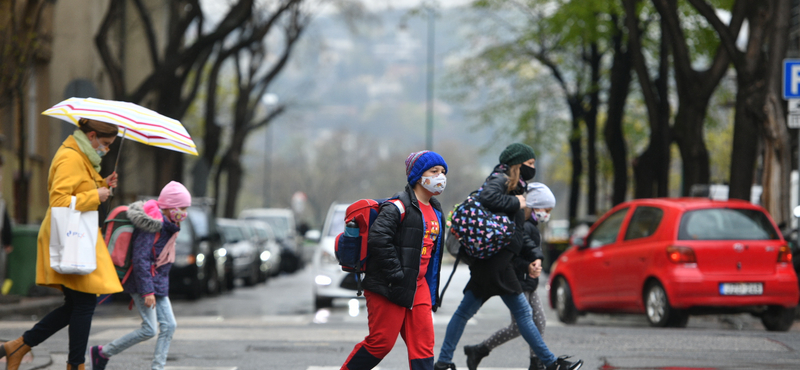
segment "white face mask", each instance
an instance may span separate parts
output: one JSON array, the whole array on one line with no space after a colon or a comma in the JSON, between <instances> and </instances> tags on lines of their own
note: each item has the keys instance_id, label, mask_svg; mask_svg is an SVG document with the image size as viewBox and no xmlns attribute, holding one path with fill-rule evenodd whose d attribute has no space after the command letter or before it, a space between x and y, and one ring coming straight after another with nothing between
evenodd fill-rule
<instances>
[{"instance_id":1,"label":"white face mask","mask_svg":"<svg viewBox=\"0 0 800 370\"><path fill-rule=\"evenodd\" d=\"M434 195L438 195L442 193L446 186L446 176L442 173L438 174L440 175L429 177L431 176L424 176L420 178L420 183L423 187Z\"/></svg>"},{"instance_id":2,"label":"white face mask","mask_svg":"<svg viewBox=\"0 0 800 370\"><path fill-rule=\"evenodd\" d=\"M537 221L545 223L549 221L550 217L550 213L543 211L537 211L533 214L535 214Z\"/></svg>"}]
</instances>

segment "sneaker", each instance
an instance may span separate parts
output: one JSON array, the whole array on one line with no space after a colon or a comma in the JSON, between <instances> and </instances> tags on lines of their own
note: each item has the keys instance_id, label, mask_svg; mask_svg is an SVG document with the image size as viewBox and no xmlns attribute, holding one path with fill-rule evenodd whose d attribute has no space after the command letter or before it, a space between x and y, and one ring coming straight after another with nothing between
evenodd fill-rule
<instances>
[{"instance_id":1,"label":"sneaker","mask_svg":"<svg viewBox=\"0 0 800 370\"><path fill-rule=\"evenodd\" d=\"M109 360L109 359L105 357L101 354L102 346L92 346L90 352L91 356L92 370L104 370Z\"/></svg>"},{"instance_id":2,"label":"sneaker","mask_svg":"<svg viewBox=\"0 0 800 370\"><path fill-rule=\"evenodd\" d=\"M433 370L446 370L450 369L451 370L456 370L456 368L455 364L451 363L446 363L438 361L434 364Z\"/></svg>"},{"instance_id":3,"label":"sneaker","mask_svg":"<svg viewBox=\"0 0 800 370\"><path fill-rule=\"evenodd\" d=\"M476 370L481 360L489 354L490 350L485 346L481 344L476 345L470 345L464 346L464 352L467 358L467 365L469 370Z\"/></svg>"},{"instance_id":4,"label":"sneaker","mask_svg":"<svg viewBox=\"0 0 800 370\"><path fill-rule=\"evenodd\" d=\"M568 361L566 360L572 356L560 356L555 362L546 367L546 370L578 370L583 365L583 361L580 359L574 362Z\"/></svg>"}]
</instances>

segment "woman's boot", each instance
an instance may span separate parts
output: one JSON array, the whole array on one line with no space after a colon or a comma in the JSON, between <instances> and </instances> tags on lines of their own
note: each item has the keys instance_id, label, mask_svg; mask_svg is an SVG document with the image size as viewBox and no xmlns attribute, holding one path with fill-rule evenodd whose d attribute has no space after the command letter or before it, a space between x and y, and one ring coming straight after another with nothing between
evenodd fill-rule
<instances>
[{"instance_id":1,"label":"woman's boot","mask_svg":"<svg viewBox=\"0 0 800 370\"><path fill-rule=\"evenodd\" d=\"M530 363L529 370L545 370L545 366L543 362L537 357L531 357L530 359Z\"/></svg>"},{"instance_id":2,"label":"woman's boot","mask_svg":"<svg viewBox=\"0 0 800 370\"><path fill-rule=\"evenodd\" d=\"M482 344L478 344L476 345L468 345L464 346L464 351L467 358L467 365L469 370L476 370L482 358L486 357L490 352L489 348Z\"/></svg>"},{"instance_id":3,"label":"woman's boot","mask_svg":"<svg viewBox=\"0 0 800 370\"><path fill-rule=\"evenodd\" d=\"M3 343L0 347L0 358L6 357L7 365L6 370L17 370L23 358L32 348L24 343L23 337L19 337L19 338L9 342Z\"/></svg>"}]
</instances>

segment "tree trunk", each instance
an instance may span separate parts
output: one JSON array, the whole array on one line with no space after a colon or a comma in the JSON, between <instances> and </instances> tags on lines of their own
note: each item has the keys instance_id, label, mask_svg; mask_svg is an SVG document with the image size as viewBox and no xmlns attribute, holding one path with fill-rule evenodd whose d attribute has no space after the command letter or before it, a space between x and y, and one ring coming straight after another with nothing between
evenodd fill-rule
<instances>
[{"instance_id":1,"label":"tree trunk","mask_svg":"<svg viewBox=\"0 0 800 370\"><path fill-rule=\"evenodd\" d=\"M27 168L27 128L25 120L26 115L25 98L24 89L22 85L25 79L21 79L17 81L16 92L16 99L12 99L15 103L17 109L16 116L18 123L17 132L18 150L17 154L18 164L18 171L14 177L15 218L18 223L24 224L28 222L29 206L29 176Z\"/></svg>"},{"instance_id":2,"label":"tree trunk","mask_svg":"<svg viewBox=\"0 0 800 370\"><path fill-rule=\"evenodd\" d=\"M791 219L790 186L792 155L791 141L785 119L786 115L785 104L781 98L782 76L782 61L786 55L788 40L789 17L790 11L788 2L782 1L774 1L772 8L772 19L770 32L769 61L765 63L768 67L767 82L767 96L764 109L767 118L764 124L764 141L765 153L769 152L774 159L770 165L765 161L764 172L765 180L768 176L771 181L762 180L763 190L762 197L765 207L778 225L789 224Z\"/></svg>"},{"instance_id":3,"label":"tree trunk","mask_svg":"<svg viewBox=\"0 0 800 370\"><path fill-rule=\"evenodd\" d=\"M597 215L597 198L598 194L597 175L597 155L596 151L597 133L597 119L600 102L599 94L600 72L600 61L602 56L598 51L597 43L593 43L590 48L590 56L589 63L591 70L591 84L589 91L590 105L585 117L585 121L587 130L587 154L588 176L587 215Z\"/></svg>"},{"instance_id":4,"label":"tree trunk","mask_svg":"<svg viewBox=\"0 0 800 370\"><path fill-rule=\"evenodd\" d=\"M680 99L680 107L676 117L673 132L675 140L679 146L683 167L682 175L683 179L681 192L683 196L689 196L692 186L699 184L708 184L710 176L709 155L704 140L704 122L708 99L697 94L692 94Z\"/></svg>"},{"instance_id":5,"label":"tree trunk","mask_svg":"<svg viewBox=\"0 0 800 370\"><path fill-rule=\"evenodd\" d=\"M614 206L625 201L627 191L628 173L626 144L623 134L622 127L627 99L630 89L632 63L629 45L624 52L622 46L622 30L620 29L614 38L614 57L611 71L608 103L608 115L604 130L605 141L612 160L614 175L612 202Z\"/></svg>"},{"instance_id":6,"label":"tree trunk","mask_svg":"<svg viewBox=\"0 0 800 370\"><path fill-rule=\"evenodd\" d=\"M582 112L583 108L580 105L580 99L576 98L570 98L570 104L572 119L572 130L569 141L571 153L572 171L570 189L570 196L568 208L568 216L572 226L577 219L577 214L580 194L582 167L582 153L581 138L580 121L582 117Z\"/></svg>"},{"instance_id":7,"label":"tree trunk","mask_svg":"<svg viewBox=\"0 0 800 370\"><path fill-rule=\"evenodd\" d=\"M241 187L244 174L241 163L240 156L240 150L234 150L229 157L230 158L229 163L225 170L227 174L227 189L223 216L229 218L235 218L236 204Z\"/></svg>"}]
</instances>

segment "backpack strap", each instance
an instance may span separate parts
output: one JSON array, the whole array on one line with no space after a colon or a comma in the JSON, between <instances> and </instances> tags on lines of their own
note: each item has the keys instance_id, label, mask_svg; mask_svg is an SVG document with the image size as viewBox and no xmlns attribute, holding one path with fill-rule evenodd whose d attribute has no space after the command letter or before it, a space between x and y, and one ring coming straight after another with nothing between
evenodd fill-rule
<instances>
[{"instance_id":1,"label":"backpack strap","mask_svg":"<svg viewBox=\"0 0 800 370\"><path fill-rule=\"evenodd\" d=\"M387 201L395 205L398 209L400 213L400 217L401 221L401 223L404 219L406 208L402 200L398 199L391 199Z\"/></svg>"}]
</instances>

